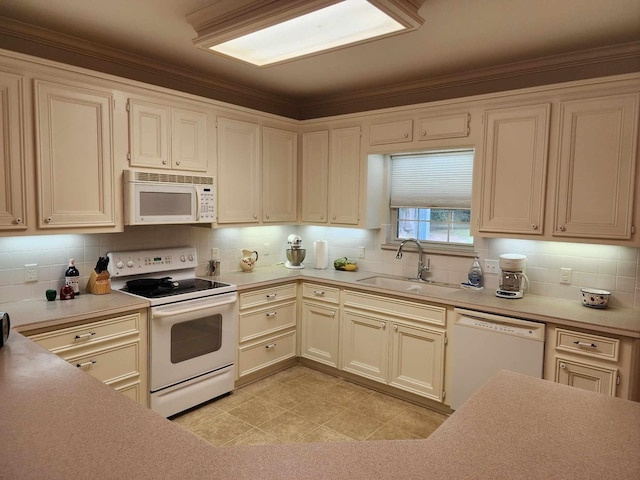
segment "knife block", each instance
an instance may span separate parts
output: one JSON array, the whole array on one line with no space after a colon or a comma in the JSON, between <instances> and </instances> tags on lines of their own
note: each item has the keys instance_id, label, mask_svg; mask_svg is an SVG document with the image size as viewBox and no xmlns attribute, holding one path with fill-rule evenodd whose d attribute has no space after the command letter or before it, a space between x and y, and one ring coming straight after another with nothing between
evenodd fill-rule
<instances>
[{"instance_id":1,"label":"knife block","mask_svg":"<svg viewBox=\"0 0 640 480\"><path fill-rule=\"evenodd\" d=\"M111 293L110 275L108 271L105 271L98 274L93 270L92 270L88 281L86 287L86 292L98 295Z\"/></svg>"}]
</instances>

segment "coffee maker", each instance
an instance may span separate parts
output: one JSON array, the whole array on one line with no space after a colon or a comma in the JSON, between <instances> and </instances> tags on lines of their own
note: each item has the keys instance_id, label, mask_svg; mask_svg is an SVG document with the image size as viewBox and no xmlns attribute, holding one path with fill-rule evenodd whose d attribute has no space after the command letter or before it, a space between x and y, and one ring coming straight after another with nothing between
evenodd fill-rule
<instances>
[{"instance_id":1,"label":"coffee maker","mask_svg":"<svg viewBox=\"0 0 640 480\"><path fill-rule=\"evenodd\" d=\"M285 263L285 267L293 269L302 269L305 267L302 263L306 255L306 249L302 248L302 241L301 237L295 234L290 234L287 239L288 241L288 247L286 253L287 260Z\"/></svg>"},{"instance_id":2,"label":"coffee maker","mask_svg":"<svg viewBox=\"0 0 640 480\"><path fill-rule=\"evenodd\" d=\"M529 285L528 279L525 273L527 256L519 254L504 254L499 256L499 266L501 270L499 287L496 291L496 296L504 298L511 298L513 299L522 298Z\"/></svg>"}]
</instances>

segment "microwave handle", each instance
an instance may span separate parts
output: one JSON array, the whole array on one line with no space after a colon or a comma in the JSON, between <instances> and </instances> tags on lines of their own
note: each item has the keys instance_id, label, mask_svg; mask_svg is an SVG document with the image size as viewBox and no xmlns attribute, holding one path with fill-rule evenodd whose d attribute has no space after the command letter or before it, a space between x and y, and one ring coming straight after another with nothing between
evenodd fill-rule
<instances>
[{"instance_id":1,"label":"microwave handle","mask_svg":"<svg viewBox=\"0 0 640 480\"><path fill-rule=\"evenodd\" d=\"M183 308L185 309L167 311L157 310L153 312L153 318L164 318L177 315L188 313L220 306L234 303L238 300L234 297L233 299L213 304L202 305L197 307Z\"/></svg>"},{"instance_id":2,"label":"microwave handle","mask_svg":"<svg viewBox=\"0 0 640 480\"><path fill-rule=\"evenodd\" d=\"M201 202L200 189L197 187L195 188L196 192L196 221L200 222L201 212Z\"/></svg>"}]
</instances>

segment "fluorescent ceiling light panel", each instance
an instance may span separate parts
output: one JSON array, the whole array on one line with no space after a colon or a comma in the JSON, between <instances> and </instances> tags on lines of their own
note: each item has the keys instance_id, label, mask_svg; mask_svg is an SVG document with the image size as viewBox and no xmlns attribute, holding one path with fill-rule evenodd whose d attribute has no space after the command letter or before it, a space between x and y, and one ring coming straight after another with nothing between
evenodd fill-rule
<instances>
[{"instance_id":1,"label":"fluorescent ceiling light panel","mask_svg":"<svg viewBox=\"0 0 640 480\"><path fill-rule=\"evenodd\" d=\"M341 2L217 45L208 47L214 51L260 66L271 64L299 57L396 32L407 28L365 0L347 0Z\"/></svg>"}]
</instances>

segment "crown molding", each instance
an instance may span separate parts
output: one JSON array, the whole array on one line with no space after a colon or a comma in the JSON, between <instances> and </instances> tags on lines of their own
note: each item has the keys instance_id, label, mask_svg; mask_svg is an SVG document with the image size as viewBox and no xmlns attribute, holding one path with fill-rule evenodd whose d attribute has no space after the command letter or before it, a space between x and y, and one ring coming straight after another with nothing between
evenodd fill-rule
<instances>
[{"instance_id":1,"label":"crown molding","mask_svg":"<svg viewBox=\"0 0 640 480\"><path fill-rule=\"evenodd\" d=\"M253 88L244 87L239 84L218 79L154 59L114 48L69 35L28 24L4 17L0 17L0 37L3 48L43 58L94 70L164 87L182 91L232 104L293 118L298 114L297 105L289 99Z\"/></svg>"},{"instance_id":2,"label":"crown molding","mask_svg":"<svg viewBox=\"0 0 640 480\"><path fill-rule=\"evenodd\" d=\"M344 94L332 94L299 100L300 111L307 115L304 119L310 119L427 102L495 92L510 89L523 88L616 74L640 72L640 42L628 43L573 52L467 71L462 73L433 76L423 80L406 82Z\"/></svg>"},{"instance_id":3,"label":"crown molding","mask_svg":"<svg viewBox=\"0 0 640 480\"><path fill-rule=\"evenodd\" d=\"M411 81L357 91L311 97L291 98L217 79L190 70L138 55L6 18L0 17L0 36L2 48L160 86L251 109L299 120L304 120L464 97L501 91L625 73L640 72L640 41L574 52L468 71L463 73L442 75L416 81Z\"/></svg>"}]
</instances>

